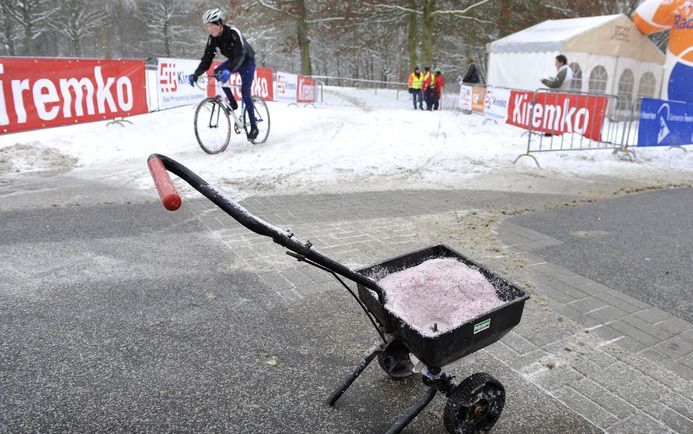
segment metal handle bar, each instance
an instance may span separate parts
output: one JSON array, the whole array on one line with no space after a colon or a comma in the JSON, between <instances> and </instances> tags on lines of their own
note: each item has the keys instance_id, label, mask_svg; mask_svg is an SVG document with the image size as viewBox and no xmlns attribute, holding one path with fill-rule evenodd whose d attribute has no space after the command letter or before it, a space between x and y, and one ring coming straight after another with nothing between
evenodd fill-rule
<instances>
[{"instance_id":1,"label":"metal handle bar","mask_svg":"<svg viewBox=\"0 0 693 434\"><path fill-rule=\"evenodd\" d=\"M304 243L296 239L293 233L279 228L255 216L224 193L208 183L183 165L168 157L158 154L153 154L148 157L148 166L163 204L167 209L174 211L180 207L181 200L169 176L167 171L174 173L218 206L224 211L248 229L260 235L270 237L276 243L328 269L368 288L376 293L381 304L385 305L385 297L383 289L374 280L352 270L312 249L312 243L308 242Z\"/></svg>"}]
</instances>

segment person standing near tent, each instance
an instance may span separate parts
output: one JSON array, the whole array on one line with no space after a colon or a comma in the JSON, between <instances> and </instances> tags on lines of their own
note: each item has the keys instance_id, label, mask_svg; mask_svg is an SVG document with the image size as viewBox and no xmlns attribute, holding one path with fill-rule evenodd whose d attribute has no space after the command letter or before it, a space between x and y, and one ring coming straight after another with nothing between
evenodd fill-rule
<instances>
[{"instance_id":1,"label":"person standing near tent","mask_svg":"<svg viewBox=\"0 0 693 434\"><path fill-rule=\"evenodd\" d=\"M423 83L422 87L423 91L424 99L426 103L426 110L431 111L433 104L433 94L435 91L435 78L431 70L427 65L424 69L425 71L423 77Z\"/></svg>"},{"instance_id":2,"label":"person standing near tent","mask_svg":"<svg viewBox=\"0 0 693 434\"><path fill-rule=\"evenodd\" d=\"M555 65L557 69L557 73L555 77L548 79L542 79L541 82L550 89L559 90L568 90L570 86L570 82L573 78L573 73L568 65L566 56L561 54L555 57Z\"/></svg>"},{"instance_id":3,"label":"person standing near tent","mask_svg":"<svg viewBox=\"0 0 693 434\"><path fill-rule=\"evenodd\" d=\"M417 108L417 98L418 102L419 109L423 110L423 99L422 94L423 76L420 71L418 66L416 66L413 73L410 74L408 81L408 88L410 93L412 94L414 109L415 111Z\"/></svg>"},{"instance_id":4,"label":"person standing near tent","mask_svg":"<svg viewBox=\"0 0 693 434\"><path fill-rule=\"evenodd\" d=\"M433 110L439 110L439 105L445 83L445 79L440 70L436 70L435 77L434 87L435 91L435 98L433 104Z\"/></svg>"},{"instance_id":5,"label":"person standing near tent","mask_svg":"<svg viewBox=\"0 0 693 434\"><path fill-rule=\"evenodd\" d=\"M468 68L462 80L462 84L475 84L480 83L480 79L477 67L473 58L470 56L467 58Z\"/></svg>"}]
</instances>

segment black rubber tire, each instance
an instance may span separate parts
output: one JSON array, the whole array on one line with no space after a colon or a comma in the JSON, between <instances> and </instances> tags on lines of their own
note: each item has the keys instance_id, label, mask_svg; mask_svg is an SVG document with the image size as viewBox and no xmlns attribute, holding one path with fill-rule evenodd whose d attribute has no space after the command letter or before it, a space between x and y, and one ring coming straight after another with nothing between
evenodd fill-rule
<instances>
[{"instance_id":1,"label":"black rubber tire","mask_svg":"<svg viewBox=\"0 0 693 434\"><path fill-rule=\"evenodd\" d=\"M383 353L378 354L377 358L380 366L391 378L398 380L408 377L413 374L413 369L414 367L409 357L409 352L405 345L398 339L394 339L387 344Z\"/></svg>"},{"instance_id":2,"label":"black rubber tire","mask_svg":"<svg viewBox=\"0 0 693 434\"><path fill-rule=\"evenodd\" d=\"M206 99L199 103L195 111L194 126L196 138L201 148L208 154L216 154L222 152L227 148L230 141L231 133L231 122L226 110L220 102L214 96ZM218 128L218 132L215 132L214 137L208 137L207 132L213 129L208 127L213 124L217 125L213 128Z\"/></svg>"},{"instance_id":3,"label":"black rubber tire","mask_svg":"<svg viewBox=\"0 0 693 434\"><path fill-rule=\"evenodd\" d=\"M256 138L248 141L254 144L261 144L267 141L270 130L270 114L266 103L260 96L253 96L252 98L255 110L255 113L257 121L257 125L259 132L258 136ZM250 120L247 111L247 107L245 107L243 111L243 124L246 130L246 134L250 129Z\"/></svg>"},{"instance_id":4,"label":"black rubber tire","mask_svg":"<svg viewBox=\"0 0 693 434\"><path fill-rule=\"evenodd\" d=\"M503 410L505 399L505 390L501 383L487 373L475 373L467 378L455 388L448 398L444 411L443 420L446 430L453 434L468 434L488 432L498 420Z\"/></svg>"}]
</instances>

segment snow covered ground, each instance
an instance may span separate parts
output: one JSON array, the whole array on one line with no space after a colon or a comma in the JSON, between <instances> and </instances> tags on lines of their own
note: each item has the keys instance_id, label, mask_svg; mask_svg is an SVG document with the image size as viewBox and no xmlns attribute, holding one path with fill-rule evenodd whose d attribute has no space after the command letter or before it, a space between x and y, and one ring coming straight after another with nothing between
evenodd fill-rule
<instances>
[{"instance_id":1,"label":"snow covered ground","mask_svg":"<svg viewBox=\"0 0 693 434\"><path fill-rule=\"evenodd\" d=\"M526 139L521 130L508 125L482 124L483 118L454 111L427 112L412 110L408 93L382 90L327 87L324 91L324 103L303 108L279 103L269 103L272 125L269 139L265 144L253 145L235 134L225 153L207 156L198 146L193 131L194 107L190 106L130 118L134 125L118 126L101 122L0 136L0 177L13 177L31 173L50 174L70 172L71 176L99 179L150 190L153 186L146 167L147 156L155 152L167 155L183 163L208 181L238 198L260 194L361 191L409 188L466 188L558 192L564 188L563 180L583 191L600 180L610 185L658 185L693 182L693 153L663 148L637 149L638 160L632 162L607 150L593 151L544 153L536 155L543 168L536 168L531 159L523 158L515 166L512 161L526 149Z\"/></svg>"}]
</instances>

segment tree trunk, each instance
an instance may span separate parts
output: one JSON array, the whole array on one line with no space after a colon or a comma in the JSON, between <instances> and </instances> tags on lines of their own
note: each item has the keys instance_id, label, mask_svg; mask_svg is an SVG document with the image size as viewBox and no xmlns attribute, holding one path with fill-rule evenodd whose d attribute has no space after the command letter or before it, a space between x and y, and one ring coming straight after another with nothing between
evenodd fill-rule
<instances>
[{"instance_id":1,"label":"tree trunk","mask_svg":"<svg viewBox=\"0 0 693 434\"><path fill-rule=\"evenodd\" d=\"M3 30L7 48L9 56L16 56L13 38L13 31L11 23L8 17L5 22L5 26Z\"/></svg>"},{"instance_id":2,"label":"tree trunk","mask_svg":"<svg viewBox=\"0 0 693 434\"><path fill-rule=\"evenodd\" d=\"M168 23L165 22L164 25L163 31L164 45L164 49L166 57L171 57L170 47L169 40L170 38L168 32Z\"/></svg>"},{"instance_id":3,"label":"tree trunk","mask_svg":"<svg viewBox=\"0 0 693 434\"><path fill-rule=\"evenodd\" d=\"M300 0L301 10L301 14L297 20L297 36L301 57L301 74L306 75L312 75L312 70L310 50L310 40L308 36L308 25L306 22L304 0Z\"/></svg>"},{"instance_id":4,"label":"tree trunk","mask_svg":"<svg viewBox=\"0 0 693 434\"><path fill-rule=\"evenodd\" d=\"M435 0L424 0L422 35L422 61L425 66L432 66L433 32L434 18L432 14L435 7Z\"/></svg>"},{"instance_id":5,"label":"tree trunk","mask_svg":"<svg viewBox=\"0 0 693 434\"><path fill-rule=\"evenodd\" d=\"M24 28L25 32L25 39L24 43L25 53L30 56L33 56L35 53L35 49L33 43L32 30L32 19L30 16L31 11L24 7L23 12L23 19L26 24Z\"/></svg>"},{"instance_id":6,"label":"tree trunk","mask_svg":"<svg viewBox=\"0 0 693 434\"><path fill-rule=\"evenodd\" d=\"M125 58L129 57L128 46L126 42L125 29L124 25L121 23L117 24L119 31L118 30L119 35L120 57Z\"/></svg>"},{"instance_id":7,"label":"tree trunk","mask_svg":"<svg viewBox=\"0 0 693 434\"><path fill-rule=\"evenodd\" d=\"M506 36L511 33L510 25L512 14L510 6L511 0L500 0L499 11L498 25L499 37L501 38Z\"/></svg>"},{"instance_id":8,"label":"tree trunk","mask_svg":"<svg viewBox=\"0 0 693 434\"><path fill-rule=\"evenodd\" d=\"M72 41L73 49L73 53L75 57L80 58L81 56L81 46L80 41L78 37L74 37Z\"/></svg>"},{"instance_id":9,"label":"tree trunk","mask_svg":"<svg viewBox=\"0 0 693 434\"><path fill-rule=\"evenodd\" d=\"M15 56L14 35L12 18L10 18L8 9L9 5L3 1L0 4L0 8L5 16L4 22L3 33L9 56Z\"/></svg>"},{"instance_id":10,"label":"tree trunk","mask_svg":"<svg viewBox=\"0 0 693 434\"><path fill-rule=\"evenodd\" d=\"M417 27L417 17L415 13L410 13L409 16L408 36L407 43L407 48L409 60L409 72L413 71L417 64L417 46L418 42ZM415 2L411 1L411 6L415 7Z\"/></svg>"},{"instance_id":11,"label":"tree trunk","mask_svg":"<svg viewBox=\"0 0 693 434\"><path fill-rule=\"evenodd\" d=\"M110 39L105 25L101 25L99 29L99 37L104 54L104 59L108 60L112 59L112 55L110 43Z\"/></svg>"}]
</instances>

